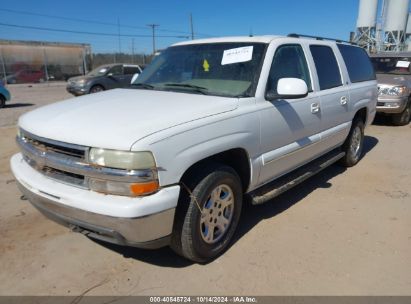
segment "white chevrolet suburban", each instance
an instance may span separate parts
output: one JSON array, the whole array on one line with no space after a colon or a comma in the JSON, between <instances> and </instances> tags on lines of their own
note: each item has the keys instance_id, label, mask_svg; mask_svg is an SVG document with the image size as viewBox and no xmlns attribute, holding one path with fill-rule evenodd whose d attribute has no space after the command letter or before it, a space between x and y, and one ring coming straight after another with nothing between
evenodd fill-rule
<instances>
[{"instance_id":1,"label":"white chevrolet suburban","mask_svg":"<svg viewBox=\"0 0 411 304\"><path fill-rule=\"evenodd\" d=\"M377 87L374 70L367 54L363 49L345 42L323 38L292 34L285 36L238 37L196 40L176 44L161 52L136 80L131 89L118 89L55 103L27 113L19 119L17 142L22 151L11 158L11 168L24 195L36 208L50 218L90 237L114 243L145 248L157 248L168 245L181 255L196 262L205 262L221 254L228 246L238 225L244 197L256 204L266 202L336 161L346 166L354 166L361 157L365 126L373 120L376 111Z\"/></svg>"}]
</instances>

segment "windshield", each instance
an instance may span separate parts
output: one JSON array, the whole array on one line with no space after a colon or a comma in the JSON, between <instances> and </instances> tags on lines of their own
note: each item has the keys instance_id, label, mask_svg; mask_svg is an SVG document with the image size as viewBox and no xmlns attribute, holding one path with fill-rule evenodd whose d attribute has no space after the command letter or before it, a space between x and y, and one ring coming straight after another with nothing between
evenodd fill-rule
<instances>
[{"instance_id":1,"label":"windshield","mask_svg":"<svg viewBox=\"0 0 411 304\"><path fill-rule=\"evenodd\" d=\"M266 48L266 44L260 43L215 43L211 44L201 44L187 45L171 47L161 52L133 83L135 88L184 92L210 95L234 97L249 97L254 96L264 55Z\"/></svg>"},{"instance_id":2,"label":"windshield","mask_svg":"<svg viewBox=\"0 0 411 304\"><path fill-rule=\"evenodd\" d=\"M109 66L101 66L94 69L87 74L89 76L93 77L98 76L102 76L106 74L109 69Z\"/></svg>"},{"instance_id":3,"label":"windshield","mask_svg":"<svg viewBox=\"0 0 411 304\"><path fill-rule=\"evenodd\" d=\"M411 73L410 67L411 57L401 57L403 58L395 57L373 57L375 58L371 58L371 60L374 66L376 73L385 74L395 74L410 75Z\"/></svg>"}]
</instances>

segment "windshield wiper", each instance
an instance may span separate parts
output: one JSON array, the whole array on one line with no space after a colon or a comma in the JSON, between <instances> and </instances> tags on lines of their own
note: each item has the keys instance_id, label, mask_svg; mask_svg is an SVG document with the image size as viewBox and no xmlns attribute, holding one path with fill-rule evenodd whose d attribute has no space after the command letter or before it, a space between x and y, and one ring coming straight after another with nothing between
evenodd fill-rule
<instances>
[{"instance_id":1,"label":"windshield wiper","mask_svg":"<svg viewBox=\"0 0 411 304\"><path fill-rule=\"evenodd\" d=\"M131 86L140 87L146 89L152 89L156 88L152 85L145 83L134 83L130 85L133 85Z\"/></svg>"},{"instance_id":2,"label":"windshield wiper","mask_svg":"<svg viewBox=\"0 0 411 304\"><path fill-rule=\"evenodd\" d=\"M163 85L169 87L178 87L192 89L203 94L207 94L208 88L203 87L189 84L179 83L167 83Z\"/></svg>"}]
</instances>

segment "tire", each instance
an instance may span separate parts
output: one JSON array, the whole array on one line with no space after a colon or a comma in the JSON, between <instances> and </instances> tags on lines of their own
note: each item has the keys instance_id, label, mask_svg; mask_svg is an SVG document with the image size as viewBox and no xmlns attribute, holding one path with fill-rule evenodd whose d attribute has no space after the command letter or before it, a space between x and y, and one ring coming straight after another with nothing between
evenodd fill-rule
<instances>
[{"instance_id":1,"label":"tire","mask_svg":"<svg viewBox=\"0 0 411 304\"><path fill-rule=\"evenodd\" d=\"M393 115L392 118L392 123L397 126L402 126L406 125L410 122L411 116L411 103L410 101L407 105L407 106L402 113Z\"/></svg>"},{"instance_id":2,"label":"tire","mask_svg":"<svg viewBox=\"0 0 411 304\"><path fill-rule=\"evenodd\" d=\"M342 146L342 151L345 152L345 156L340 160L340 164L345 167L351 167L357 164L361 158L362 154L364 139L364 123L361 118L356 118L353 122L351 129L348 136L346 140Z\"/></svg>"},{"instance_id":3,"label":"tire","mask_svg":"<svg viewBox=\"0 0 411 304\"><path fill-rule=\"evenodd\" d=\"M6 101L4 97L0 95L0 108L1 108L5 107L5 103Z\"/></svg>"},{"instance_id":4,"label":"tire","mask_svg":"<svg viewBox=\"0 0 411 304\"><path fill-rule=\"evenodd\" d=\"M242 190L241 181L236 172L230 167L223 165L213 164L199 169L194 172L193 176L197 176L198 183L194 181L192 186L187 185L191 192L190 196L182 186L179 203L176 213L171 244L171 248L178 254L192 261L203 263L211 260L223 253L230 243L234 234L241 215L242 201L243 195Z\"/></svg>"},{"instance_id":5,"label":"tire","mask_svg":"<svg viewBox=\"0 0 411 304\"><path fill-rule=\"evenodd\" d=\"M97 93L105 90L104 87L103 87L100 85L95 85L91 87L89 92L90 94L95 93Z\"/></svg>"}]
</instances>

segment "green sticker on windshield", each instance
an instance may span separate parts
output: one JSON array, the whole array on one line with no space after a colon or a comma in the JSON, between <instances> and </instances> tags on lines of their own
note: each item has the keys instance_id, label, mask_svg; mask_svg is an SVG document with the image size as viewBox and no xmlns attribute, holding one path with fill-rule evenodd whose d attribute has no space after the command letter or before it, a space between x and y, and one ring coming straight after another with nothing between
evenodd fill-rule
<instances>
[{"instance_id":1,"label":"green sticker on windshield","mask_svg":"<svg viewBox=\"0 0 411 304\"><path fill-rule=\"evenodd\" d=\"M210 66L207 60L205 58L203 62L203 67L205 72L209 72L209 68Z\"/></svg>"}]
</instances>

